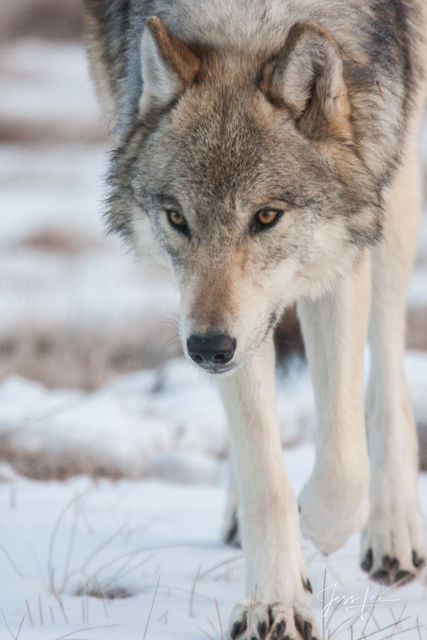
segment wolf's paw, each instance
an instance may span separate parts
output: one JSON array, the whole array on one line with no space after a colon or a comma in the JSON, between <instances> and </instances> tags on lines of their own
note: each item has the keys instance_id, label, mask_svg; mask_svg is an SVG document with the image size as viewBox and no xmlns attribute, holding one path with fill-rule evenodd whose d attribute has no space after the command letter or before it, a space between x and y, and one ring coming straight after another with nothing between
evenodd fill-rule
<instances>
[{"instance_id":1,"label":"wolf's paw","mask_svg":"<svg viewBox=\"0 0 427 640\"><path fill-rule=\"evenodd\" d=\"M346 479L333 479L321 478L319 473L312 476L302 490L298 499L300 514L300 525L303 536L311 540L319 550L326 554L330 553L341 547L349 537L361 529L366 521L369 509L368 490L368 473L366 477L354 479L350 474Z\"/></svg>"},{"instance_id":2,"label":"wolf's paw","mask_svg":"<svg viewBox=\"0 0 427 640\"><path fill-rule=\"evenodd\" d=\"M370 516L362 535L361 556L361 568L368 573L371 579L383 584L399 586L407 583L414 579L426 560L426 551L424 541L424 527L423 516L416 500L411 505L395 494L390 501L385 502L376 508L372 508Z\"/></svg>"},{"instance_id":3,"label":"wolf's paw","mask_svg":"<svg viewBox=\"0 0 427 640\"><path fill-rule=\"evenodd\" d=\"M303 603L295 603L289 607L280 603L266 604L255 602L245 601L236 606L233 611L230 626L230 635L233 640L316 640L317 636L315 625L308 606Z\"/></svg>"}]
</instances>

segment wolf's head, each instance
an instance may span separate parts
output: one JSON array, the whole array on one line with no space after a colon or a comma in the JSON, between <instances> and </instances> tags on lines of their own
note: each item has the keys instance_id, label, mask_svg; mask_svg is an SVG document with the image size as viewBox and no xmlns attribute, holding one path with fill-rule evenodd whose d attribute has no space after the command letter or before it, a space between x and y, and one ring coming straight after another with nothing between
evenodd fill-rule
<instances>
[{"instance_id":1,"label":"wolf's head","mask_svg":"<svg viewBox=\"0 0 427 640\"><path fill-rule=\"evenodd\" d=\"M373 181L357 151L357 139L349 91L338 46L329 34L313 23L294 24L278 52L244 56L232 49L214 51L188 46L169 32L158 18L150 18L144 32L142 46L143 91L137 123L115 155L111 177L112 191L110 217L112 227L130 238L139 253L167 263L173 270L182 295L181 332L185 351L202 367L217 373L232 369L257 349L275 325L285 307L301 296L317 296L351 267L363 248L378 235L379 204Z\"/></svg>"}]
</instances>

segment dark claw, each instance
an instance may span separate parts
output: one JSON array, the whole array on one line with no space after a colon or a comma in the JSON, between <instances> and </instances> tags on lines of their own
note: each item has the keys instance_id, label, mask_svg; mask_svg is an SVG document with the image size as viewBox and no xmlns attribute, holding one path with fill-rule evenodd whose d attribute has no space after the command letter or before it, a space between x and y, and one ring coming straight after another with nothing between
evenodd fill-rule
<instances>
[{"instance_id":1,"label":"dark claw","mask_svg":"<svg viewBox=\"0 0 427 640\"><path fill-rule=\"evenodd\" d=\"M367 552L362 562L361 561L361 566L362 570L368 573L369 573L372 568L373 564L373 553L371 547Z\"/></svg>"},{"instance_id":2,"label":"dark claw","mask_svg":"<svg viewBox=\"0 0 427 640\"><path fill-rule=\"evenodd\" d=\"M311 640L312 638L312 625L309 621L304 621L300 616L296 615L295 618L295 623L297 628L299 632L302 636L304 640Z\"/></svg>"},{"instance_id":3,"label":"dark claw","mask_svg":"<svg viewBox=\"0 0 427 640\"><path fill-rule=\"evenodd\" d=\"M234 512L233 520L232 524L225 537L224 540L225 543L235 547L239 547L241 546L239 542L236 542L236 537L238 533L239 527L238 521L236 512L235 514Z\"/></svg>"},{"instance_id":4,"label":"dark claw","mask_svg":"<svg viewBox=\"0 0 427 640\"><path fill-rule=\"evenodd\" d=\"M235 524L227 533L226 538L225 536L224 542L229 545L234 544L233 541L237 532L237 524Z\"/></svg>"},{"instance_id":5,"label":"dark claw","mask_svg":"<svg viewBox=\"0 0 427 640\"><path fill-rule=\"evenodd\" d=\"M312 624L309 622L302 619L299 615L295 615L294 621L297 628L299 632L302 636L304 640L312 640Z\"/></svg>"},{"instance_id":6,"label":"dark claw","mask_svg":"<svg viewBox=\"0 0 427 640\"><path fill-rule=\"evenodd\" d=\"M260 622L257 627L257 630L260 640L264 640L266 638L268 630L266 622Z\"/></svg>"},{"instance_id":7,"label":"dark claw","mask_svg":"<svg viewBox=\"0 0 427 640\"><path fill-rule=\"evenodd\" d=\"M388 555L384 555L382 559L382 564L383 568L389 571L396 571L399 567L399 562L396 558L392 558Z\"/></svg>"},{"instance_id":8,"label":"dark claw","mask_svg":"<svg viewBox=\"0 0 427 640\"><path fill-rule=\"evenodd\" d=\"M271 637L271 640L285 640L285 635L286 625L285 621L280 621L276 626Z\"/></svg>"},{"instance_id":9,"label":"dark claw","mask_svg":"<svg viewBox=\"0 0 427 640\"><path fill-rule=\"evenodd\" d=\"M412 552L412 557L413 565L417 568L423 567L425 563L425 559L420 557L414 549Z\"/></svg>"},{"instance_id":10,"label":"dark claw","mask_svg":"<svg viewBox=\"0 0 427 640\"><path fill-rule=\"evenodd\" d=\"M412 581L415 577L416 576L412 573L404 570L401 570L396 573L395 580L394 582L400 586L407 584Z\"/></svg>"},{"instance_id":11,"label":"dark claw","mask_svg":"<svg viewBox=\"0 0 427 640\"><path fill-rule=\"evenodd\" d=\"M268 608L269 624L269 628L271 629L273 625L274 621L273 612L272 613L272 608L270 605Z\"/></svg>"},{"instance_id":12,"label":"dark claw","mask_svg":"<svg viewBox=\"0 0 427 640\"><path fill-rule=\"evenodd\" d=\"M230 633L232 640L235 640L240 635L246 631L247 625L246 620L242 621L238 621L233 624L232 628Z\"/></svg>"},{"instance_id":13,"label":"dark claw","mask_svg":"<svg viewBox=\"0 0 427 640\"><path fill-rule=\"evenodd\" d=\"M386 585L390 585L391 583L391 579L390 575L388 571L381 569L379 569L372 574L370 575L371 579L379 583Z\"/></svg>"},{"instance_id":14,"label":"dark claw","mask_svg":"<svg viewBox=\"0 0 427 640\"><path fill-rule=\"evenodd\" d=\"M303 586L305 590L312 594L313 593L312 586L308 577L306 581L303 581Z\"/></svg>"}]
</instances>

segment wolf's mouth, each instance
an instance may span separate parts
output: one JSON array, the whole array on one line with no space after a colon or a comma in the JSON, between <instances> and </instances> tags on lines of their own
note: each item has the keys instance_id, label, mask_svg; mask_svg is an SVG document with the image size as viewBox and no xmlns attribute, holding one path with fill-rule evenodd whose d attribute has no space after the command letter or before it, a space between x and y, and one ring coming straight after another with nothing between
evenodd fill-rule
<instances>
[{"instance_id":1,"label":"wolf's mouth","mask_svg":"<svg viewBox=\"0 0 427 640\"><path fill-rule=\"evenodd\" d=\"M199 364L200 368L209 373L213 375L220 375L224 374L229 373L235 369L238 365L234 362L227 365L217 366L211 366L203 364Z\"/></svg>"}]
</instances>

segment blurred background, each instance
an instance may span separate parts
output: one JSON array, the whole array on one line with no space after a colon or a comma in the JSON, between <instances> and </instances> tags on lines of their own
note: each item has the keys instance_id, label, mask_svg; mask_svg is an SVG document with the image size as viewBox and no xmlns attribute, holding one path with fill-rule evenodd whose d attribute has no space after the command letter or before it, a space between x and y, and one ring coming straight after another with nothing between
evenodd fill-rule
<instances>
[{"instance_id":1,"label":"blurred background","mask_svg":"<svg viewBox=\"0 0 427 640\"><path fill-rule=\"evenodd\" d=\"M88 73L82 37L82 4L77 0L61 3L51 0L21 0L17 3L2 3L0 7L0 340L0 457L27 474L51 474L51 466L36 462L38 447L35 435L25 463L13 453L18 432L27 447L28 429L40 431L49 424L51 437L70 432L71 421L76 434L73 448L84 430L92 429L95 419L98 439L104 428L94 409L88 426L86 413L73 418L57 406L58 389L66 389L73 408L80 398L97 399L116 382L122 388L118 421L148 415L173 421L174 438L187 429L185 389L190 384L206 385L193 370L178 368L181 351L175 324L179 298L165 275L140 268L115 238L106 237L102 223L103 175L106 167L108 143ZM303 353L295 314L290 312L279 327L277 342L282 373L281 383L301 390L286 410L286 398L279 401L285 444L311 435L313 424L312 400L304 366L295 364L294 353ZM416 268L409 293L408 346L416 351L414 358L427 351L427 228L424 224ZM166 411L164 402L135 407L137 395L167 393L168 375L182 381L182 416L174 404ZM420 370L411 366L422 403ZM81 460L69 472L61 462L64 475L86 468ZM111 417L111 408L98 407L98 415ZM222 425L224 419L219 408L212 413ZM195 422L205 422L202 407ZM109 474L100 462L96 472ZM226 450L226 436L224 431L221 453ZM213 395L209 395L211 406L217 405ZM59 416L69 426L58 425Z\"/></svg>"}]
</instances>

